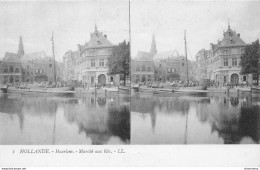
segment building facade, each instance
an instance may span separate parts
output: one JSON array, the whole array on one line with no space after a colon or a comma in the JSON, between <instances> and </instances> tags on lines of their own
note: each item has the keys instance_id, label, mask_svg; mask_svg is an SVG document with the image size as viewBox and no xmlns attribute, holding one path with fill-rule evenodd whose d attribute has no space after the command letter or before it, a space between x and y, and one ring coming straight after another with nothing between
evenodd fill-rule
<instances>
[{"instance_id":1,"label":"building facade","mask_svg":"<svg viewBox=\"0 0 260 170\"><path fill-rule=\"evenodd\" d=\"M205 64L206 66L207 74L207 78L210 79L214 83L221 86L226 85L227 83L235 85L244 81L247 81L247 76L239 74L241 70L240 61L240 57L243 53L246 45L244 41L241 39L240 34L238 34L230 28L230 25L228 25L228 29L223 34L223 39L216 44L211 43L209 52L208 50L199 52L197 56L197 68L203 65L202 70L198 70L198 77L205 77Z\"/></svg>"},{"instance_id":2,"label":"building facade","mask_svg":"<svg viewBox=\"0 0 260 170\"><path fill-rule=\"evenodd\" d=\"M196 55L196 63L195 61L196 67L196 79L199 81L203 81L201 80L206 79L208 78L207 75L207 71L209 63L208 57L209 58L211 54L210 52L212 51L203 49L199 51Z\"/></svg>"},{"instance_id":3,"label":"building facade","mask_svg":"<svg viewBox=\"0 0 260 170\"><path fill-rule=\"evenodd\" d=\"M40 52L31 53L23 55L21 60L23 69L23 81L26 82L41 82L45 81L54 82L54 61L52 57L48 57L44 51ZM56 68L56 81L59 76L58 74L57 76L58 65L57 63L55 64Z\"/></svg>"},{"instance_id":4,"label":"building facade","mask_svg":"<svg viewBox=\"0 0 260 170\"><path fill-rule=\"evenodd\" d=\"M74 79L88 84L98 84L102 85L109 84L116 79L115 75L108 75L108 57L112 54L112 50L115 46L107 39L107 35L105 35L97 29L96 25L94 32L90 36L90 40L86 44L82 45L78 45L78 50L75 52L67 52L64 56L64 69L67 74L66 80Z\"/></svg>"},{"instance_id":5,"label":"building facade","mask_svg":"<svg viewBox=\"0 0 260 170\"><path fill-rule=\"evenodd\" d=\"M132 60L131 63L131 75L132 73L131 80L134 83L144 82L142 83L149 82L153 82L154 80L154 62L151 60Z\"/></svg>"},{"instance_id":6,"label":"building facade","mask_svg":"<svg viewBox=\"0 0 260 170\"><path fill-rule=\"evenodd\" d=\"M13 61L0 61L0 84L7 84L20 83L22 80L22 67L21 62Z\"/></svg>"},{"instance_id":7,"label":"building facade","mask_svg":"<svg viewBox=\"0 0 260 170\"><path fill-rule=\"evenodd\" d=\"M184 56L180 56L178 52L175 50L173 51L171 51L159 53L155 56L155 81L160 81L165 82L167 81L172 82L178 80L183 81L187 81L187 67L186 60ZM190 73L189 76L190 78Z\"/></svg>"},{"instance_id":8,"label":"building facade","mask_svg":"<svg viewBox=\"0 0 260 170\"><path fill-rule=\"evenodd\" d=\"M79 55L78 51L72 51L70 50L64 54L63 58L64 74L63 79L64 77L64 81L77 80L75 76L74 69L75 71L75 64L74 62Z\"/></svg>"}]
</instances>

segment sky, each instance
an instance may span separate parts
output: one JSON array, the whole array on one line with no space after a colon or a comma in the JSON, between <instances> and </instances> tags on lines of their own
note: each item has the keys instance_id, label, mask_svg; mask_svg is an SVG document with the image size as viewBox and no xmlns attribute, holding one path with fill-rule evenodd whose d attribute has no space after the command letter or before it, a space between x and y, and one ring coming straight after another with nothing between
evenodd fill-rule
<instances>
[{"instance_id":1,"label":"sky","mask_svg":"<svg viewBox=\"0 0 260 170\"><path fill-rule=\"evenodd\" d=\"M58 1L24 2L8 2L0 1L0 59L4 57L5 52L12 52L17 53L18 47L19 37L22 36L23 40L25 54L34 52L45 51L48 56L52 56L52 49L51 40L52 30L54 33L55 56L58 61L62 61L63 55L69 50L77 50L77 44L83 44L89 41L91 32L93 32L96 24L99 31L100 31L107 35L109 41L116 45L124 40L129 41L129 7L127 1L112 1L88 0L90 1L72 2L73 1L65 2Z\"/></svg>"},{"instance_id":2,"label":"sky","mask_svg":"<svg viewBox=\"0 0 260 170\"><path fill-rule=\"evenodd\" d=\"M188 59L195 60L196 53L201 49L210 49L210 43L215 43L223 38L223 31L228 29L228 18L232 30L236 30L236 31L246 43L250 43L260 38L260 1L209 1L184 1L186 2L178 1L161 1L137 1L131 2L131 54L132 58L136 57L138 51L145 51L149 52L151 46L152 36L154 33L158 52L176 50L181 54L184 55L184 30L186 30Z\"/></svg>"}]
</instances>

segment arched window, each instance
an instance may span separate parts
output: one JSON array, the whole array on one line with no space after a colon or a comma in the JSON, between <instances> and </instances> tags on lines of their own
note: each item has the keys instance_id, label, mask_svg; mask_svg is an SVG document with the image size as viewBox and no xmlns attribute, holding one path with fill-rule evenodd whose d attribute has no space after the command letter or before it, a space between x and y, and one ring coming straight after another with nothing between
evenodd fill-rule
<instances>
[{"instance_id":1,"label":"arched window","mask_svg":"<svg viewBox=\"0 0 260 170\"><path fill-rule=\"evenodd\" d=\"M13 73L13 67L11 65L9 69L10 73Z\"/></svg>"},{"instance_id":2,"label":"arched window","mask_svg":"<svg viewBox=\"0 0 260 170\"><path fill-rule=\"evenodd\" d=\"M147 77L147 81L151 81L151 75L148 75Z\"/></svg>"},{"instance_id":3,"label":"arched window","mask_svg":"<svg viewBox=\"0 0 260 170\"><path fill-rule=\"evenodd\" d=\"M147 71L150 72L151 70L150 66L149 68L148 66Z\"/></svg>"},{"instance_id":4,"label":"arched window","mask_svg":"<svg viewBox=\"0 0 260 170\"><path fill-rule=\"evenodd\" d=\"M140 76L138 75L136 75L136 82L137 84L140 80Z\"/></svg>"},{"instance_id":5,"label":"arched window","mask_svg":"<svg viewBox=\"0 0 260 170\"><path fill-rule=\"evenodd\" d=\"M146 78L144 74L142 77L142 82L145 82L146 80Z\"/></svg>"},{"instance_id":6,"label":"arched window","mask_svg":"<svg viewBox=\"0 0 260 170\"><path fill-rule=\"evenodd\" d=\"M6 84L8 81L8 76L4 76L4 82L2 83Z\"/></svg>"},{"instance_id":7,"label":"arched window","mask_svg":"<svg viewBox=\"0 0 260 170\"><path fill-rule=\"evenodd\" d=\"M145 71L145 65L142 65L142 71Z\"/></svg>"},{"instance_id":8,"label":"arched window","mask_svg":"<svg viewBox=\"0 0 260 170\"><path fill-rule=\"evenodd\" d=\"M15 78L15 82L19 82L19 77L17 75Z\"/></svg>"},{"instance_id":9,"label":"arched window","mask_svg":"<svg viewBox=\"0 0 260 170\"><path fill-rule=\"evenodd\" d=\"M17 67L15 70L15 73L19 73L19 69Z\"/></svg>"},{"instance_id":10,"label":"arched window","mask_svg":"<svg viewBox=\"0 0 260 170\"><path fill-rule=\"evenodd\" d=\"M10 83L13 83L14 79L13 81L13 76L10 76Z\"/></svg>"},{"instance_id":11,"label":"arched window","mask_svg":"<svg viewBox=\"0 0 260 170\"><path fill-rule=\"evenodd\" d=\"M8 73L8 68L6 66L3 71L4 73Z\"/></svg>"},{"instance_id":12,"label":"arched window","mask_svg":"<svg viewBox=\"0 0 260 170\"><path fill-rule=\"evenodd\" d=\"M140 71L140 66L137 66L136 69L136 71Z\"/></svg>"}]
</instances>

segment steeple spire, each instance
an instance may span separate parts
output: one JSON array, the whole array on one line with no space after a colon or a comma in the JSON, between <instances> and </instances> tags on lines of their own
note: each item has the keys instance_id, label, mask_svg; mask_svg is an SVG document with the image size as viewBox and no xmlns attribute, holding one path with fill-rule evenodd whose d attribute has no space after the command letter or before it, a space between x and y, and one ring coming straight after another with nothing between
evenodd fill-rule
<instances>
[{"instance_id":1,"label":"steeple spire","mask_svg":"<svg viewBox=\"0 0 260 170\"><path fill-rule=\"evenodd\" d=\"M95 22L95 31L97 31L97 26Z\"/></svg>"},{"instance_id":2,"label":"steeple spire","mask_svg":"<svg viewBox=\"0 0 260 170\"><path fill-rule=\"evenodd\" d=\"M230 22L228 17L228 30L230 30Z\"/></svg>"},{"instance_id":3,"label":"steeple spire","mask_svg":"<svg viewBox=\"0 0 260 170\"><path fill-rule=\"evenodd\" d=\"M20 55L24 55L24 51L22 38L21 35L19 39L18 53Z\"/></svg>"},{"instance_id":4,"label":"steeple spire","mask_svg":"<svg viewBox=\"0 0 260 170\"><path fill-rule=\"evenodd\" d=\"M151 46L150 53L153 57L157 52L155 39L155 35L153 34Z\"/></svg>"}]
</instances>

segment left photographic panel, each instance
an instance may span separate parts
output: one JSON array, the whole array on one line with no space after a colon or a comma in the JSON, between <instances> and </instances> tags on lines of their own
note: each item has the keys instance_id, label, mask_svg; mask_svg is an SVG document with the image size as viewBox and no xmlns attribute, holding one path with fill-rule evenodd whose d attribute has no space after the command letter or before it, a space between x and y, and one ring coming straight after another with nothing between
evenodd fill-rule
<instances>
[{"instance_id":1,"label":"left photographic panel","mask_svg":"<svg viewBox=\"0 0 260 170\"><path fill-rule=\"evenodd\" d=\"M105 145L130 144L130 88L129 67L130 49L129 26L129 1L94 1L80 2L44 1L38 2L0 2L0 112L0 145L7 145Z\"/></svg>"}]
</instances>

